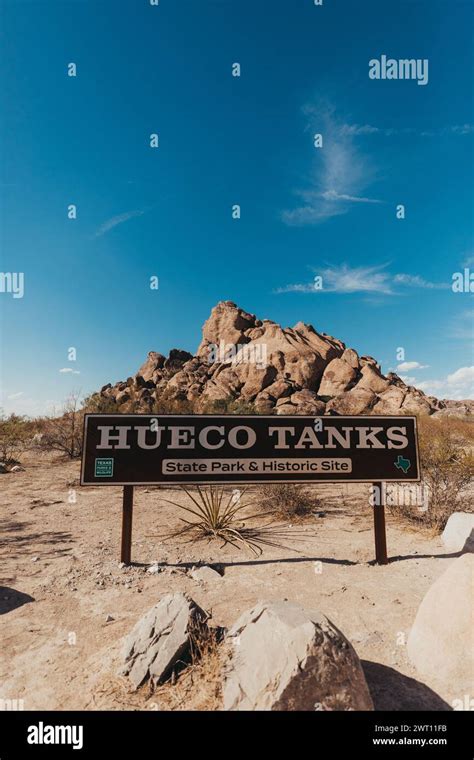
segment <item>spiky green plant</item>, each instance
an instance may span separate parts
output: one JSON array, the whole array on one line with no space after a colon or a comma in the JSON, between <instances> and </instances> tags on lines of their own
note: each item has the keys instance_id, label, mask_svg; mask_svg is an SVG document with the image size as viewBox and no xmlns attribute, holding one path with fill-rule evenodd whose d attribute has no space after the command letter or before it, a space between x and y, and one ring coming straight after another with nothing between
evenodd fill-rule
<instances>
[{"instance_id":1,"label":"spiky green plant","mask_svg":"<svg viewBox=\"0 0 474 760\"><path fill-rule=\"evenodd\" d=\"M278 536L289 535L285 532L279 531L278 526L247 527L244 521L240 519L240 513L251 503L241 500L247 489L243 490L236 500L235 492L230 493L223 487L211 485L204 488L198 485L196 498L184 485L179 487L191 501L192 506L187 506L173 500L165 499L162 500L194 516L194 520L179 518L186 526L167 535L166 538L174 538L189 534L189 541L193 541L203 538L211 539L215 538L223 540L223 545L230 544L236 548L243 546L249 549L257 556L262 553L262 545L282 546L273 540ZM245 515L245 521L263 517L261 512L260 514Z\"/></svg>"}]
</instances>

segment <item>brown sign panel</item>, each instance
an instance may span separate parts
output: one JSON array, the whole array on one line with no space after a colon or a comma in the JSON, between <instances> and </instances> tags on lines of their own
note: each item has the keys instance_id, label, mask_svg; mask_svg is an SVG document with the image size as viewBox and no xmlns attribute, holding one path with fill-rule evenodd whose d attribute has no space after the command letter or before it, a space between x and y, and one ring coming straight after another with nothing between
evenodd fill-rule
<instances>
[{"instance_id":1,"label":"brown sign panel","mask_svg":"<svg viewBox=\"0 0 474 760\"><path fill-rule=\"evenodd\" d=\"M81 476L81 485L228 484L295 482L330 482L419 481L420 477L415 416L340 416L188 415L100 415L90 414L85 417L84 443Z\"/></svg>"}]
</instances>

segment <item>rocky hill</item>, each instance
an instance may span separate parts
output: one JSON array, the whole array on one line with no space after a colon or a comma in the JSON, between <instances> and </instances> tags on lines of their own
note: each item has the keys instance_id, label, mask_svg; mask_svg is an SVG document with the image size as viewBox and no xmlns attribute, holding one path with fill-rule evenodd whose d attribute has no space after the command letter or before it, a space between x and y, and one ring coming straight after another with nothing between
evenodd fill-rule
<instances>
[{"instance_id":1,"label":"rocky hill","mask_svg":"<svg viewBox=\"0 0 474 760\"><path fill-rule=\"evenodd\" d=\"M195 355L174 348L167 357L152 350L136 374L125 381L106 385L94 397L98 409L143 412L155 411L160 400L197 411L212 411L222 402L238 400L252 404L257 412L284 414L427 414L439 416L450 414L471 414L474 402L442 401L406 384L394 372L383 375L377 361L369 356L362 356L339 340L316 330L310 325L300 322L292 328L284 328L270 320L260 320L240 308L232 301L217 303L203 327L202 340Z\"/></svg>"}]
</instances>

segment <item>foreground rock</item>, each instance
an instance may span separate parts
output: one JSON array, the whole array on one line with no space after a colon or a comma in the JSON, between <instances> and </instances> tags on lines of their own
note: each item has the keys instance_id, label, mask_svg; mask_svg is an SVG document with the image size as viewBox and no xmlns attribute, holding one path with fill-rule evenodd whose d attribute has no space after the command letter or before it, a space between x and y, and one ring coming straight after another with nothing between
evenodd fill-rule
<instances>
[{"instance_id":1,"label":"foreground rock","mask_svg":"<svg viewBox=\"0 0 474 760\"><path fill-rule=\"evenodd\" d=\"M191 598L181 593L165 595L157 605L150 609L138 622L125 640L122 655L124 662L119 674L128 676L134 689L138 688L149 678L154 686L164 682L169 678L173 669L181 659L188 654L193 631L206 626L208 616Z\"/></svg>"},{"instance_id":2,"label":"foreground rock","mask_svg":"<svg viewBox=\"0 0 474 760\"><path fill-rule=\"evenodd\" d=\"M297 605L286 602L263 602L243 614L227 634L230 650L230 660L225 672L223 693L225 710L313 711L318 710L373 710L373 705L357 654L347 639L325 616L313 611L306 611Z\"/></svg>"},{"instance_id":3,"label":"foreground rock","mask_svg":"<svg viewBox=\"0 0 474 760\"><path fill-rule=\"evenodd\" d=\"M452 552L474 552L474 513L457 512L452 514L449 518L442 534L442 540L447 549Z\"/></svg>"},{"instance_id":4,"label":"foreground rock","mask_svg":"<svg viewBox=\"0 0 474 760\"><path fill-rule=\"evenodd\" d=\"M203 566L191 569L190 576L195 580L199 582L210 583L220 582L222 579L222 577L216 570L211 567L205 565Z\"/></svg>"},{"instance_id":5,"label":"foreground rock","mask_svg":"<svg viewBox=\"0 0 474 760\"><path fill-rule=\"evenodd\" d=\"M465 554L453 562L444 573L430 588L420 605L408 639L407 651L410 659L422 676L429 682L442 685L448 690L456 689L460 696L474 693L474 651L473 642L474 620L474 554Z\"/></svg>"},{"instance_id":6,"label":"foreground rock","mask_svg":"<svg viewBox=\"0 0 474 760\"><path fill-rule=\"evenodd\" d=\"M203 327L202 340L195 355L173 348L168 357L152 350L135 375L113 385L108 384L92 397L92 411L144 412L163 413L181 404L175 411L183 411L183 404L198 412L214 411L216 405L237 400L252 404L259 413L323 415L328 414L434 414L457 414L456 402L440 401L407 384L395 373L382 374L378 361L369 356L360 356L341 341L302 322L286 328L268 319L261 320L227 300L215 306ZM462 401L458 409L463 415L471 412L469 402Z\"/></svg>"}]
</instances>

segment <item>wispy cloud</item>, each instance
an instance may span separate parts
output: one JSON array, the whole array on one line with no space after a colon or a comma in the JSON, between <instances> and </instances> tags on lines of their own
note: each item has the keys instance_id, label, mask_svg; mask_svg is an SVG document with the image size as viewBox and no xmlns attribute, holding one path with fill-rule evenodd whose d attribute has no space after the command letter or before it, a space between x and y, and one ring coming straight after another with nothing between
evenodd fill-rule
<instances>
[{"instance_id":1,"label":"wispy cloud","mask_svg":"<svg viewBox=\"0 0 474 760\"><path fill-rule=\"evenodd\" d=\"M434 283L426 280L422 277L418 275L400 274L396 274L394 277L394 283L396 283L410 287L429 289L447 289L451 288L451 283Z\"/></svg>"},{"instance_id":2,"label":"wispy cloud","mask_svg":"<svg viewBox=\"0 0 474 760\"><path fill-rule=\"evenodd\" d=\"M352 137L377 134L390 137L396 135L417 135L423 137L436 137L453 135L458 136L464 136L474 133L474 124L452 125L433 129L421 130L413 127L395 128L380 128L376 126L367 124L344 124L340 126L340 135Z\"/></svg>"},{"instance_id":3,"label":"wispy cloud","mask_svg":"<svg viewBox=\"0 0 474 760\"><path fill-rule=\"evenodd\" d=\"M93 237L97 238L98 237L102 236L117 226L126 222L133 218L141 216L145 213L145 210L134 210L117 215L105 221L98 229L95 233Z\"/></svg>"},{"instance_id":4,"label":"wispy cloud","mask_svg":"<svg viewBox=\"0 0 474 760\"><path fill-rule=\"evenodd\" d=\"M380 128L367 124L363 125L355 124L342 124L339 129L341 136L350 136L350 137L363 135L376 134L381 132Z\"/></svg>"},{"instance_id":5,"label":"wispy cloud","mask_svg":"<svg viewBox=\"0 0 474 760\"><path fill-rule=\"evenodd\" d=\"M397 365L397 371L411 371L417 369L419 370L427 368L430 365L424 365L416 361L412 361L408 362L403 362Z\"/></svg>"},{"instance_id":6,"label":"wispy cloud","mask_svg":"<svg viewBox=\"0 0 474 760\"><path fill-rule=\"evenodd\" d=\"M281 218L287 225L314 225L333 217L345 214L356 204L380 204L386 202L377 198L368 197L364 190L371 185L376 177L373 165L356 144L357 137L376 135L383 135L388 137L398 135L416 135L422 137L458 136L474 134L474 124L467 123L423 130L414 127L384 128L369 124L347 123L338 118L334 107L326 101L308 104L302 109L306 119L306 132L323 135L323 147L313 149L312 166L303 187L296 188L293 193L300 199L300 203L293 208L287 208L282 213Z\"/></svg>"},{"instance_id":7,"label":"wispy cloud","mask_svg":"<svg viewBox=\"0 0 474 760\"><path fill-rule=\"evenodd\" d=\"M9 400L14 400L18 399L24 395L24 392L18 392L8 395L7 398Z\"/></svg>"},{"instance_id":8,"label":"wispy cloud","mask_svg":"<svg viewBox=\"0 0 474 760\"><path fill-rule=\"evenodd\" d=\"M374 171L367 158L362 155L354 144L353 135L343 133L333 107L327 104L305 106L303 111L307 119L307 131L323 134L323 147L314 149L313 166L305 188L295 189L295 193L303 202L294 208L283 211L282 218L287 225L315 224L332 217L347 213L353 204L378 204L384 202L367 196L362 192L374 180Z\"/></svg>"},{"instance_id":9,"label":"wispy cloud","mask_svg":"<svg viewBox=\"0 0 474 760\"><path fill-rule=\"evenodd\" d=\"M347 201L357 203L382 203L382 201L365 197L361 197L353 196L343 193L338 193L333 190L329 190L321 193L321 197L326 200L343 201Z\"/></svg>"},{"instance_id":10,"label":"wispy cloud","mask_svg":"<svg viewBox=\"0 0 474 760\"><path fill-rule=\"evenodd\" d=\"M72 369L73 368L61 368L60 370L59 368L59 373L66 374L80 374L80 371Z\"/></svg>"},{"instance_id":11,"label":"wispy cloud","mask_svg":"<svg viewBox=\"0 0 474 760\"><path fill-rule=\"evenodd\" d=\"M322 288L323 292L342 293L371 292L384 293L388 294L392 292L389 279L389 274L383 270L384 266L374 267L360 267L352 268L344 264L338 267L326 267L318 270L317 276L322 278ZM278 289L277 293L292 292L322 292L315 289L315 280L311 282L299 284L288 285Z\"/></svg>"},{"instance_id":12,"label":"wispy cloud","mask_svg":"<svg viewBox=\"0 0 474 760\"><path fill-rule=\"evenodd\" d=\"M388 264L376 266L352 267L346 264L335 266L325 266L318 269L312 268L316 277L322 277L322 287L318 287L314 279L310 282L291 284L278 288L275 293L299 292L306 293L355 293L359 292L368 293L375 293L383 295L402 295L404 287L424 289L433 289L449 287L449 284L430 282L417 275L400 274L393 274L387 271Z\"/></svg>"}]
</instances>

